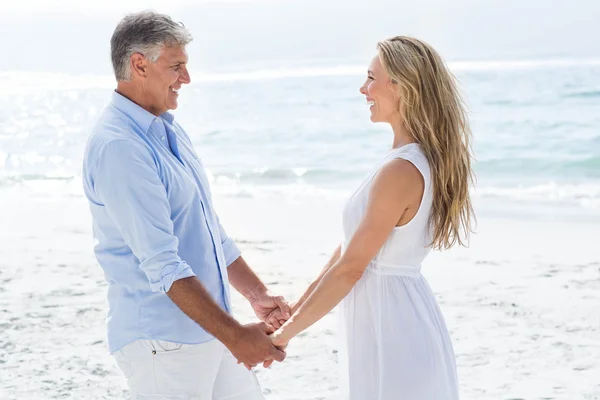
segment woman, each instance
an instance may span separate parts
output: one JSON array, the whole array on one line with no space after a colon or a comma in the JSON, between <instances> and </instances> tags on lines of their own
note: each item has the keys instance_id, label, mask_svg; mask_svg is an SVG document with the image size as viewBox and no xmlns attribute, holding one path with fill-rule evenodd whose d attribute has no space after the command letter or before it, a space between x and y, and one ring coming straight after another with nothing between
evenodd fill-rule
<instances>
[{"instance_id":1,"label":"woman","mask_svg":"<svg viewBox=\"0 0 600 400\"><path fill-rule=\"evenodd\" d=\"M453 77L438 54L428 45L414 38L399 36L378 43L378 53L371 63L366 81L360 90L370 105L371 121L390 123L394 134L392 148L375 170L350 198L343 212L344 240L322 272L293 308L293 316L271 337L275 346L286 346L289 340L321 318L340 302L343 331L340 352L342 398L354 400L458 400L458 388L454 353L448 331L431 290L420 271L422 262L431 249L447 249L456 244L462 244L470 232L473 212L469 194L469 185L472 179L469 129L465 111Z\"/></svg>"}]
</instances>

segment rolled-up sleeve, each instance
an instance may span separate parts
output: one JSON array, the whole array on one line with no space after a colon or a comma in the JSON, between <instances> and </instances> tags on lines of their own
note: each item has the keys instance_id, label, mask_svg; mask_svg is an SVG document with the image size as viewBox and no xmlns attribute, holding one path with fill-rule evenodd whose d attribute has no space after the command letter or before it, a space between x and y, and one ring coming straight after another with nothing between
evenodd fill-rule
<instances>
[{"instance_id":1,"label":"rolled-up sleeve","mask_svg":"<svg viewBox=\"0 0 600 400\"><path fill-rule=\"evenodd\" d=\"M218 226L222 244L223 251L225 256L225 259L227 266L231 265L235 260L241 256L241 252L234 240L228 236L222 225L217 215Z\"/></svg>"},{"instance_id":2,"label":"rolled-up sleeve","mask_svg":"<svg viewBox=\"0 0 600 400\"><path fill-rule=\"evenodd\" d=\"M152 291L168 292L175 281L195 275L189 265L178 256L178 240L173 231L173 224L170 217L171 211L165 188L160 179L158 168L150 151L143 144L124 139L109 141L98 153L98 162L92 177L94 193L120 231L125 243L140 262L140 267L146 275Z\"/></svg>"}]
</instances>

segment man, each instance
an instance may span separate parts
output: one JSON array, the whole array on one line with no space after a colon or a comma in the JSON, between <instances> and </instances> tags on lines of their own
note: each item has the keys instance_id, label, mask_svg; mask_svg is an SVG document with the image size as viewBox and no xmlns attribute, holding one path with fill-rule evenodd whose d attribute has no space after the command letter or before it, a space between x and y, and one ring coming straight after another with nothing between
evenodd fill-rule
<instances>
[{"instance_id":1,"label":"man","mask_svg":"<svg viewBox=\"0 0 600 400\"><path fill-rule=\"evenodd\" d=\"M274 347L268 336L274 328L264 322L242 326L230 314L229 283L249 300L258 317L276 327L289 316L289 306L282 298L270 295L265 286L247 265L233 240L227 236L213 208L207 177L187 135L167 111L177 108L179 89L190 82L185 47L192 37L183 25L175 23L167 16L151 12L127 15L115 29L111 41L111 55L118 86L110 103L97 122L85 152L83 171L84 190L90 204L96 242L95 253L108 281L109 314L107 323L109 348L127 379L132 399L264 399L254 374L238 362L251 366L283 360L286 354Z\"/></svg>"}]
</instances>

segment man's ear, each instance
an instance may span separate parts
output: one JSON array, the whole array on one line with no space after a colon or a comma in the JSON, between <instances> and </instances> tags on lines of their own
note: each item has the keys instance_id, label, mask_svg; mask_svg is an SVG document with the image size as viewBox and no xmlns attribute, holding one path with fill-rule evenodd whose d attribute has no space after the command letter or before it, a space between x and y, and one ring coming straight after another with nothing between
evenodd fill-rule
<instances>
[{"instance_id":1,"label":"man's ear","mask_svg":"<svg viewBox=\"0 0 600 400\"><path fill-rule=\"evenodd\" d=\"M144 78L146 77L146 73L148 60L140 53L134 53L130 59L130 64L132 75Z\"/></svg>"}]
</instances>

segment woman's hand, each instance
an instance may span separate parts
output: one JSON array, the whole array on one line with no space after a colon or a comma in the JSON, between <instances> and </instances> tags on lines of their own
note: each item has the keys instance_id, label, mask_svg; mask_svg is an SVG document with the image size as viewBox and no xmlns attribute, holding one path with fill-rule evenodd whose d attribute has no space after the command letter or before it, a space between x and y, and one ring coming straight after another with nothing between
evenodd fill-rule
<instances>
[{"instance_id":1,"label":"woman's hand","mask_svg":"<svg viewBox=\"0 0 600 400\"><path fill-rule=\"evenodd\" d=\"M279 330L269 335L269 337L273 344L278 350L285 351L288 345L289 341L282 336L282 332L283 331ZM268 360L263 363L263 367L266 368L270 367L273 364L274 360Z\"/></svg>"},{"instance_id":2,"label":"woman's hand","mask_svg":"<svg viewBox=\"0 0 600 400\"><path fill-rule=\"evenodd\" d=\"M269 335L269 336L274 346L279 349L283 351L288 345L289 341L289 339L285 339L283 335L281 330L279 330Z\"/></svg>"}]
</instances>

